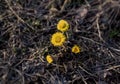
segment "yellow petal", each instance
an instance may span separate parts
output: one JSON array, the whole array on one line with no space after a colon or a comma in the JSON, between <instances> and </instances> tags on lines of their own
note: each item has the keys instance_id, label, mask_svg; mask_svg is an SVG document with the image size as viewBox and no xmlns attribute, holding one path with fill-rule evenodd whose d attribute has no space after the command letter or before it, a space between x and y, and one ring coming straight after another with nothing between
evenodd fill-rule
<instances>
[{"instance_id":1,"label":"yellow petal","mask_svg":"<svg viewBox=\"0 0 120 84\"><path fill-rule=\"evenodd\" d=\"M75 53L79 53L80 51L80 47L76 45L75 44L72 48L72 52Z\"/></svg>"},{"instance_id":2,"label":"yellow petal","mask_svg":"<svg viewBox=\"0 0 120 84\"><path fill-rule=\"evenodd\" d=\"M57 32L53 34L51 39L51 43L55 46L62 46L65 41L66 37L62 34L64 33L58 32Z\"/></svg>"},{"instance_id":3,"label":"yellow petal","mask_svg":"<svg viewBox=\"0 0 120 84\"><path fill-rule=\"evenodd\" d=\"M57 29L61 31L62 32L64 32L68 30L69 26L68 22L64 20L60 20L57 25Z\"/></svg>"},{"instance_id":4,"label":"yellow petal","mask_svg":"<svg viewBox=\"0 0 120 84\"><path fill-rule=\"evenodd\" d=\"M46 59L48 63L52 63L53 62L53 58L49 55L48 56L47 54Z\"/></svg>"}]
</instances>

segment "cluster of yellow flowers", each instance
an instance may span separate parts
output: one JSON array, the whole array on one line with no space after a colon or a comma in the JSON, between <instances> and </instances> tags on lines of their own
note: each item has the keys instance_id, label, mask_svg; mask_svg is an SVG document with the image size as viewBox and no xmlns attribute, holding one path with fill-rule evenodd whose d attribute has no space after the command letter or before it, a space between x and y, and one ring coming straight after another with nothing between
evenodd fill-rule
<instances>
[{"instance_id":1,"label":"cluster of yellow flowers","mask_svg":"<svg viewBox=\"0 0 120 84\"><path fill-rule=\"evenodd\" d=\"M68 22L64 20L60 20L57 25L57 28L59 31L53 34L51 38L51 42L53 45L59 47L57 46L61 46L65 43L66 39L66 35L65 37L64 32L66 32L69 28L69 23ZM73 46L71 51L76 54L80 52L81 49L80 48L78 45L75 45ZM52 63L53 61L53 60L52 56L48 55L47 54L46 59L48 63Z\"/></svg>"},{"instance_id":2,"label":"cluster of yellow flowers","mask_svg":"<svg viewBox=\"0 0 120 84\"><path fill-rule=\"evenodd\" d=\"M68 30L69 26L68 22L64 20L60 20L57 25L57 30L58 28L59 32L57 32L52 35L51 42L54 46L62 46L66 39L65 35L63 33Z\"/></svg>"}]
</instances>

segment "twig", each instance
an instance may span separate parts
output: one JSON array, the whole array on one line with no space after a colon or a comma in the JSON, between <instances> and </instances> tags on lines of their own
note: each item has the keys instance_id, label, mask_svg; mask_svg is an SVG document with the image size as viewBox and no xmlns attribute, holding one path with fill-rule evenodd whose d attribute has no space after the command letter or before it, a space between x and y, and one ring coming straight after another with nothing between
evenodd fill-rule
<instances>
[{"instance_id":1,"label":"twig","mask_svg":"<svg viewBox=\"0 0 120 84\"><path fill-rule=\"evenodd\" d=\"M86 70L81 66L79 65L80 70L81 69L88 74L92 76L97 77L93 74L92 74Z\"/></svg>"},{"instance_id":2,"label":"twig","mask_svg":"<svg viewBox=\"0 0 120 84\"><path fill-rule=\"evenodd\" d=\"M52 6L53 4L55 1L56 0L51 0L45 8L48 9L46 8L50 8L51 4Z\"/></svg>"},{"instance_id":3,"label":"twig","mask_svg":"<svg viewBox=\"0 0 120 84\"><path fill-rule=\"evenodd\" d=\"M18 70L14 68L11 69L15 71L22 77L22 83L20 84L25 84L25 82L23 74Z\"/></svg>"},{"instance_id":4,"label":"twig","mask_svg":"<svg viewBox=\"0 0 120 84\"><path fill-rule=\"evenodd\" d=\"M113 66L108 68L104 70L98 71L101 72L106 72L112 70L116 68L120 68L120 65L115 65L117 66Z\"/></svg>"},{"instance_id":5,"label":"twig","mask_svg":"<svg viewBox=\"0 0 120 84\"><path fill-rule=\"evenodd\" d=\"M112 48L114 47L108 47L111 49L115 51L120 52L120 49Z\"/></svg>"},{"instance_id":6,"label":"twig","mask_svg":"<svg viewBox=\"0 0 120 84\"><path fill-rule=\"evenodd\" d=\"M99 35L100 40L104 41L101 35L101 33L99 24L98 20L99 22L99 18L100 14L98 13L97 15L96 24L98 32L98 37Z\"/></svg>"},{"instance_id":7,"label":"twig","mask_svg":"<svg viewBox=\"0 0 120 84\"><path fill-rule=\"evenodd\" d=\"M83 74L79 73L81 76L84 83L84 84L88 84L85 80L85 78L81 75Z\"/></svg>"},{"instance_id":8,"label":"twig","mask_svg":"<svg viewBox=\"0 0 120 84\"><path fill-rule=\"evenodd\" d=\"M72 0L65 0L62 6L60 11L62 12L65 8L65 6L68 5L66 4Z\"/></svg>"},{"instance_id":9,"label":"twig","mask_svg":"<svg viewBox=\"0 0 120 84\"><path fill-rule=\"evenodd\" d=\"M92 39L86 37L80 36L79 37L83 39L88 40L99 45L104 45L100 43L96 41L95 41Z\"/></svg>"},{"instance_id":10,"label":"twig","mask_svg":"<svg viewBox=\"0 0 120 84\"><path fill-rule=\"evenodd\" d=\"M86 0L84 0L88 7L90 7L90 5L88 1Z\"/></svg>"}]
</instances>

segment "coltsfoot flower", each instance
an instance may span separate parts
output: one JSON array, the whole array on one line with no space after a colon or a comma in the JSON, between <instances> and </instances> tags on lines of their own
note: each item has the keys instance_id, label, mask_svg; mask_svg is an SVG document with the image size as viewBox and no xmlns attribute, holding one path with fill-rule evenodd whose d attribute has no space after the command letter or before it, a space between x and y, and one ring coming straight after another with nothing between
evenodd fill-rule
<instances>
[{"instance_id":1,"label":"coltsfoot flower","mask_svg":"<svg viewBox=\"0 0 120 84\"><path fill-rule=\"evenodd\" d=\"M64 34L60 32L57 32L53 34L51 39L51 43L55 46L62 46L65 41L66 38Z\"/></svg>"},{"instance_id":2,"label":"coltsfoot flower","mask_svg":"<svg viewBox=\"0 0 120 84\"><path fill-rule=\"evenodd\" d=\"M80 52L81 49L80 48L78 45L74 45L72 48L72 52L76 54Z\"/></svg>"},{"instance_id":3,"label":"coltsfoot flower","mask_svg":"<svg viewBox=\"0 0 120 84\"><path fill-rule=\"evenodd\" d=\"M63 32L67 31L69 27L69 23L68 22L64 20L60 20L57 25L57 29L61 31L62 32Z\"/></svg>"},{"instance_id":4,"label":"coltsfoot flower","mask_svg":"<svg viewBox=\"0 0 120 84\"><path fill-rule=\"evenodd\" d=\"M53 60L52 56L48 55L47 54L46 59L48 63L52 63L53 61Z\"/></svg>"}]
</instances>

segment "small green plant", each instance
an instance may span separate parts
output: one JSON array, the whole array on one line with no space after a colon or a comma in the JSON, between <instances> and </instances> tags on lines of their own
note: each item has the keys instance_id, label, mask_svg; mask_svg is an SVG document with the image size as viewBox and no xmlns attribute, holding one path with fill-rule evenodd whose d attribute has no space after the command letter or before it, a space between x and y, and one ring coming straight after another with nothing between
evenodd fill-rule
<instances>
[{"instance_id":1,"label":"small green plant","mask_svg":"<svg viewBox=\"0 0 120 84\"><path fill-rule=\"evenodd\" d=\"M116 36L120 35L120 31L118 30L112 30L109 35L110 38L114 38Z\"/></svg>"}]
</instances>

